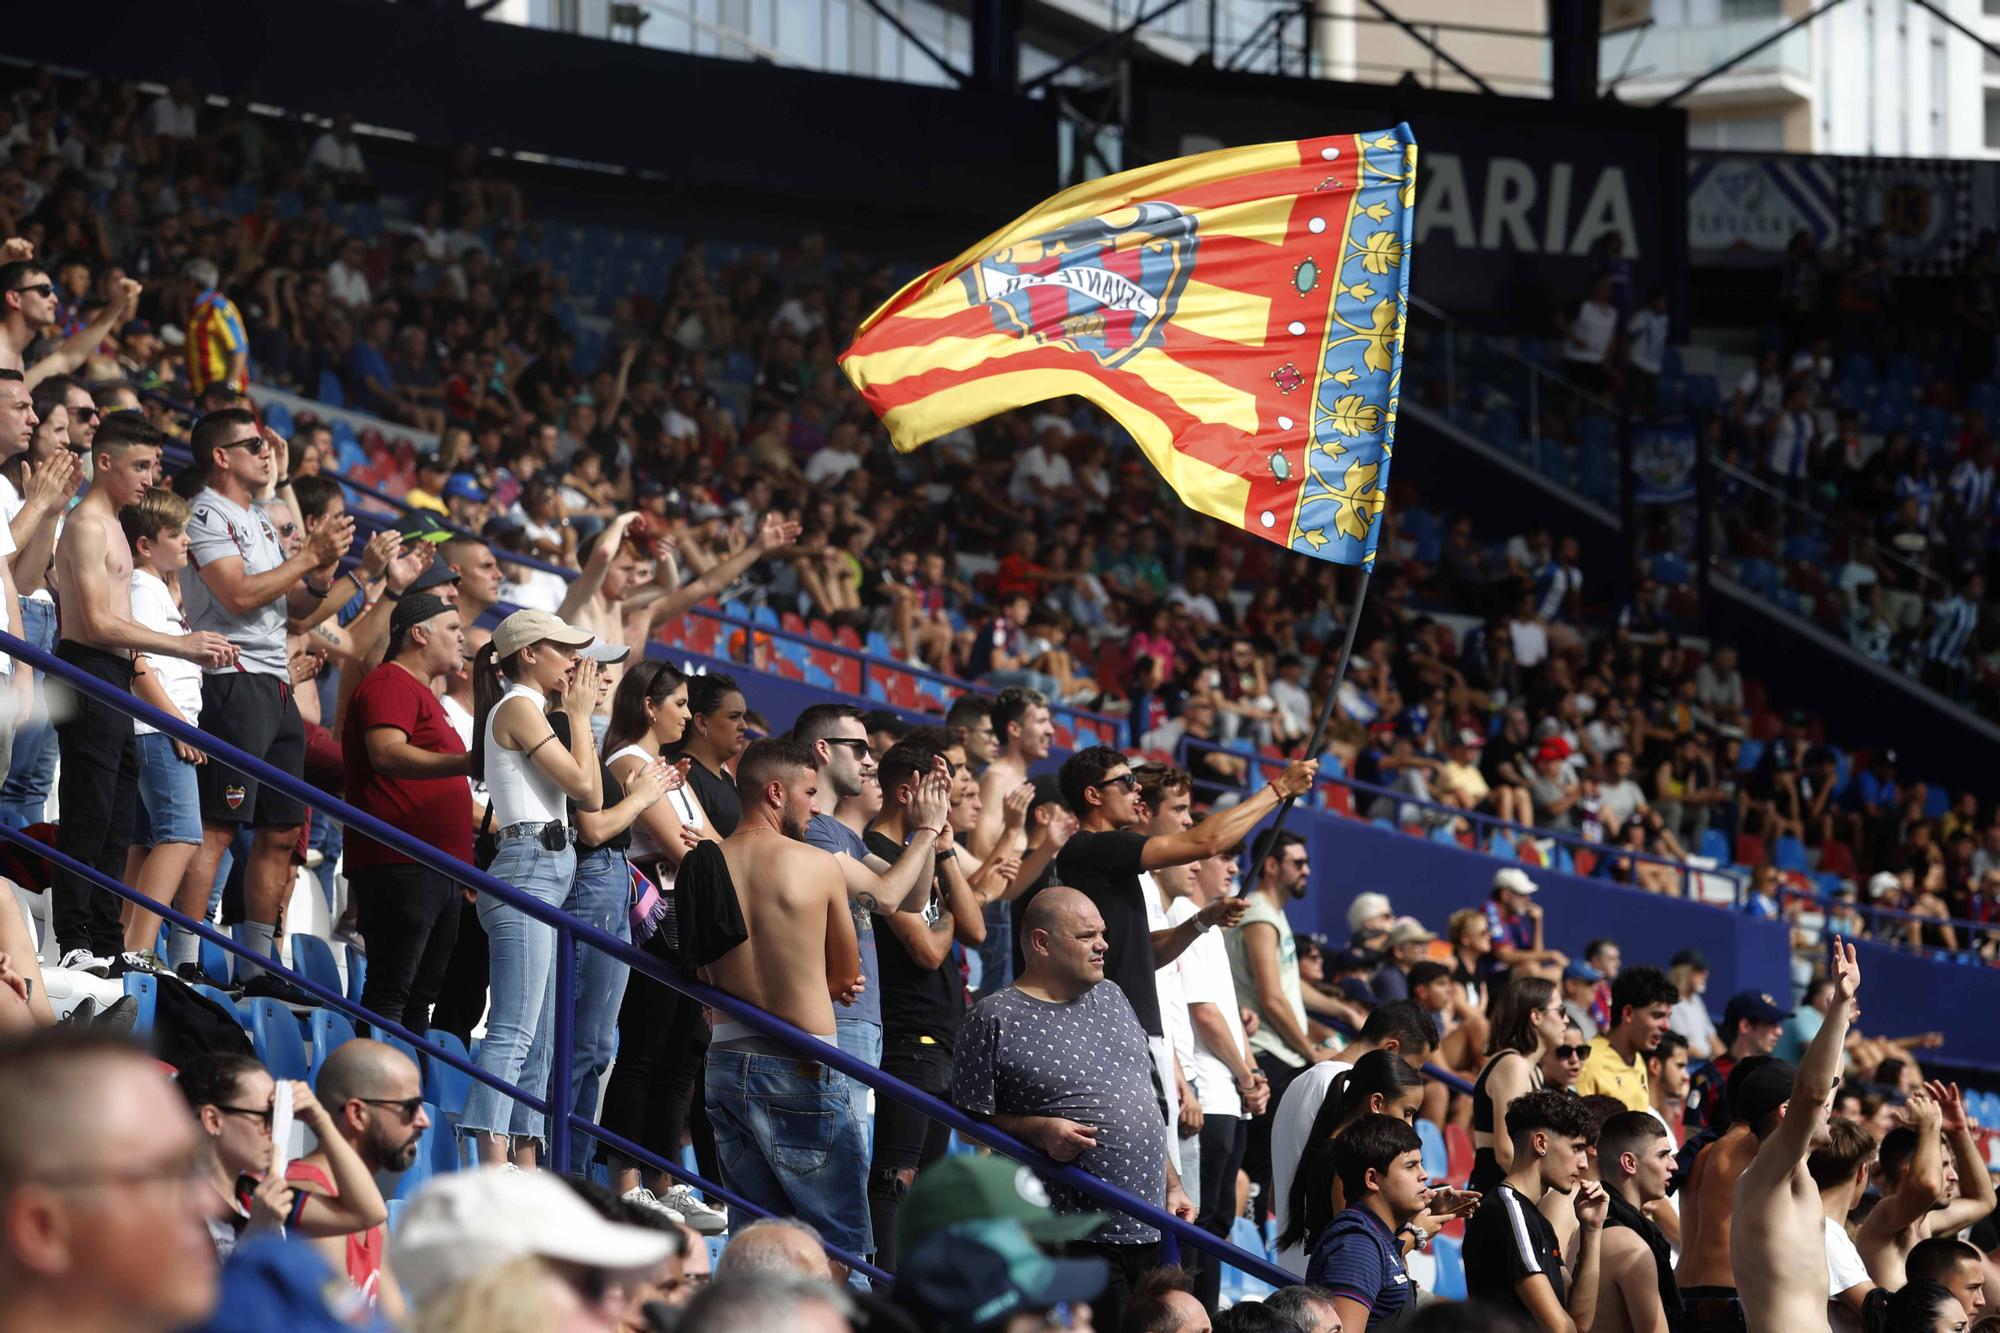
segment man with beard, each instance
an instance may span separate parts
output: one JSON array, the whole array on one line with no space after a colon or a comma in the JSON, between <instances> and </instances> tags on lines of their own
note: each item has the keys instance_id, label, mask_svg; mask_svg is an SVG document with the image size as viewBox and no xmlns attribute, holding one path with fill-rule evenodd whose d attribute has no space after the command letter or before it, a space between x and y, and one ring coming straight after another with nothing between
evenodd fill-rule
<instances>
[{"instance_id":1,"label":"man with beard","mask_svg":"<svg viewBox=\"0 0 2000 1333\"><path fill-rule=\"evenodd\" d=\"M356 1039L344 1042L329 1055L318 1073L314 1091L341 1136L373 1174L398 1174L410 1168L417 1155L423 1133L432 1124L423 1102L420 1070L404 1053L374 1040ZM408 1319L407 1306L387 1260L387 1223L363 1231L309 1241L388 1319L399 1324ZM300 1158L287 1170L287 1180L309 1193L333 1193L331 1171L323 1149Z\"/></svg>"}]
</instances>

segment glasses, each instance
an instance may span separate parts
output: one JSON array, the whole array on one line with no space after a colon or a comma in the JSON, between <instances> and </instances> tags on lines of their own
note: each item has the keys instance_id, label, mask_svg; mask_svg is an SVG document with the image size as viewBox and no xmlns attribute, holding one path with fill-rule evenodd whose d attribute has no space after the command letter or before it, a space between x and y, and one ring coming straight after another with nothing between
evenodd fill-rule
<instances>
[{"instance_id":1,"label":"glasses","mask_svg":"<svg viewBox=\"0 0 2000 1333\"><path fill-rule=\"evenodd\" d=\"M1572 1045L1562 1044L1554 1047L1553 1052L1557 1059L1562 1060L1576 1059L1581 1060L1587 1056L1588 1045Z\"/></svg>"},{"instance_id":2,"label":"glasses","mask_svg":"<svg viewBox=\"0 0 2000 1333\"><path fill-rule=\"evenodd\" d=\"M404 1123L412 1122L423 1105L423 1099L421 1095L402 1099L357 1098L366 1105L395 1110Z\"/></svg>"},{"instance_id":3,"label":"glasses","mask_svg":"<svg viewBox=\"0 0 2000 1333\"><path fill-rule=\"evenodd\" d=\"M240 449L251 454L263 454L270 450L270 442L262 436L257 436L228 443L222 447L228 450Z\"/></svg>"},{"instance_id":4,"label":"glasses","mask_svg":"<svg viewBox=\"0 0 2000 1333\"><path fill-rule=\"evenodd\" d=\"M858 756L865 756L870 753L870 744L866 739L846 738L825 738L825 743L831 746L837 746L849 748Z\"/></svg>"},{"instance_id":5,"label":"glasses","mask_svg":"<svg viewBox=\"0 0 2000 1333\"><path fill-rule=\"evenodd\" d=\"M25 285L10 290L19 293L34 293L45 298L54 296L56 288L50 281L38 284Z\"/></svg>"},{"instance_id":6,"label":"glasses","mask_svg":"<svg viewBox=\"0 0 2000 1333\"><path fill-rule=\"evenodd\" d=\"M663 1294L671 1295L683 1290L697 1291L710 1282L713 1274L705 1272L686 1275L655 1284L656 1288Z\"/></svg>"},{"instance_id":7,"label":"glasses","mask_svg":"<svg viewBox=\"0 0 2000 1333\"><path fill-rule=\"evenodd\" d=\"M1117 788L1129 793L1135 790L1138 784L1135 776L1129 772L1112 778L1108 778L1098 783L1092 785L1100 790L1107 788Z\"/></svg>"},{"instance_id":8,"label":"glasses","mask_svg":"<svg viewBox=\"0 0 2000 1333\"><path fill-rule=\"evenodd\" d=\"M89 421L99 419L102 414L98 408L92 407L79 407L70 409L70 417L80 421Z\"/></svg>"},{"instance_id":9,"label":"glasses","mask_svg":"<svg viewBox=\"0 0 2000 1333\"><path fill-rule=\"evenodd\" d=\"M267 1132L271 1130L275 1112L270 1108L252 1108L223 1105L219 1104L214 1108L225 1114L244 1116L260 1120Z\"/></svg>"}]
</instances>

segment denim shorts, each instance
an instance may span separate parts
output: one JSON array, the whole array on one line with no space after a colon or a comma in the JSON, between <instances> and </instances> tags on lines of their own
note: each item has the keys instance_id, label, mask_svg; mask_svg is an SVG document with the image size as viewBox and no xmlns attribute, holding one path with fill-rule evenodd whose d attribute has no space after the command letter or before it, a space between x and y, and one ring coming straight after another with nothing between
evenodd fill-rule
<instances>
[{"instance_id":1,"label":"denim shorts","mask_svg":"<svg viewBox=\"0 0 2000 1333\"><path fill-rule=\"evenodd\" d=\"M863 1257L874 1250L866 1192L869 1152L865 1131L855 1117L848 1079L828 1065L801 1057L759 1038L709 1047L705 1070L705 1102L713 1129L724 1185L777 1216L796 1216L815 1227L826 1242ZM732 1230L751 1221L732 1210Z\"/></svg>"},{"instance_id":2,"label":"denim shorts","mask_svg":"<svg viewBox=\"0 0 2000 1333\"><path fill-rule=\"evenodd\" d=\"M170 843L200 844L203 840L197 767L182 760L175 751L173 738L163 733L155 732L135 737L139 759L139 787L140 807L134 839L135 846L150 848Z\"/></svg>"}]
</instances>

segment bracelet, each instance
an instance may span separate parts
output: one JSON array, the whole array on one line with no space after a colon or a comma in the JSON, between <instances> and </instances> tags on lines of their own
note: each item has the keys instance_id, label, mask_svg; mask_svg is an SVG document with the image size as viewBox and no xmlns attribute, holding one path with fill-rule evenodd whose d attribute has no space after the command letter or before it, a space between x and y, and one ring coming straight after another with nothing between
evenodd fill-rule
<instances>
[{"instance_id":1,"label":"bracelet","mask_svg":"<svg viewBox=\"0 0 2000 1333\"><path fill-rule=\"evenodd\" d=\"M322 599L330 595L332 588L331 582L324 587L315 588L309 581L302 580L308 592L315 597Z\"/></svg>"},{"instance_id":2,"label":"bracelet","mask_svg":"<svg viewBox=\"0 0 2000 1333\"><path fill-rule=\"evenodd\" d=\"M957 850L955 847L939 853L934 853L934 864L949 862L955 859L957 854Z\"/></svg>"}]
</instances>

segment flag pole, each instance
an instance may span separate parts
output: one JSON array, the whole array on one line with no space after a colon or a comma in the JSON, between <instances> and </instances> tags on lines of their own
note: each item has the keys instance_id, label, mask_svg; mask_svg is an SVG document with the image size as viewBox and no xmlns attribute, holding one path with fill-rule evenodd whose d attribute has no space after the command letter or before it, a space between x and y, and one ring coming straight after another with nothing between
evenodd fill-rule
<instances>
[{"instance_id":1,"label":"flag pole","mask_svg":"<svg viewBox=\"0 0 2000 1333\"><path fill-rule=\"evenodd\" d=\"M1309 759L1318 756L1321 752L1357 637L1360 616L1373 570L1372 562L1363 568L1347 621L1333 676L1311 737L1302 757ZM1267 849L1274 845L1297 798L1288 796L1280 802L1271 827L1256 839L1256 845ZM1240 892L1247 896L1253 881L1253 876L1244 876ZM1319 662L1326 661L1323 651Z\"/></svg>"}]
</instances>

